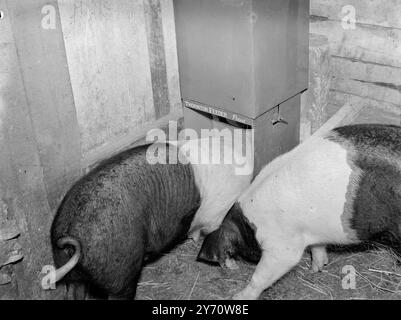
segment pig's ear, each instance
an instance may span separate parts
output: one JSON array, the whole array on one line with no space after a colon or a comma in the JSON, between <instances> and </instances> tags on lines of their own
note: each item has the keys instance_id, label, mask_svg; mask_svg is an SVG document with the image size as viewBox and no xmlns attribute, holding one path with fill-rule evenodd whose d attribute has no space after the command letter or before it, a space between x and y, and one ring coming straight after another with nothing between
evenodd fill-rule
<instances>
[{"instance_id":1,"label":"pig's ear","mask_svg":"<svg viewBox=\"0 0 401 320\"><path fill-rule=\"evenodd\" d=\"M206 237L202 245L202 247L198 254L197 259L203 261L211 263L220 263L219 254L219 248L218 235L217 236L218 230L206 236Z\"/></svg>"},{"instance_id":2,"label":"pig's ear","mask_svg":"<svg viewBox=\"0 0 401 320\"><path fill-rule=\"evenodd\" d=\"M214 254L206 250L201 249L197 257L197 261L198 260L210 263L220 263L218 258L217 255Z\"/></svg>"}]
</instances>

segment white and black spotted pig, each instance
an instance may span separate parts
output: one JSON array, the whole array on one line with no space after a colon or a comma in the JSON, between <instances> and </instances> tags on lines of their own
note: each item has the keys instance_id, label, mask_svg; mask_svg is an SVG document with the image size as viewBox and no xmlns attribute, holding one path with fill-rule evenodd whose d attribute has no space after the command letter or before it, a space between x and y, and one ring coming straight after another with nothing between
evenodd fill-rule
<instances>
[{"instance_id":1,"label":"white and black spotted pig","mask_svg":"<svg viewBox=\"0 0 401 320\"><path fill-rule=\"evenodd\" d=\"M121 153L104 162L81 179L71 188L60 205L51 229L51 239L56 267L56 282L65 277L72 298L85 298L87 290L103 297L129 299L134 297L138 278L144 262L148 259L160 253L192 233L197 237L201 231L208 233L216 230L239 195L249 186L253 169L253 158L238 157L243 160L242 164L224 164L222 160L216 164L199 163L195 159L199 153L206 151L210 144L202 146L199 139L183 143L152 144L135 148ZM147 157L150 148L162 150L163 146L179 155L178 161L167 160L167 164L150 164ZM223 144L224 152L233 152L230 142Z\"/></svg>"},{"instance_id":2,"label":"white and black spotted pig","mask_svg":"<svg viewBox=\"0 0 401 320\"><path fill-rule=\"evenodd\" d=\"M239 256L245 259L259 262L248 286L233 298L246 300L258 298L260 294L299 262L306 247L311 247L314 271L320 270L328 261L324 245L331 244L347 245L368 241L386 244L401 255L401 127L382 125L354 125L335 129L324 137L315 137L292 151L275 160L262 171L229 212L221 227L206 238L199 255L200 259L223 263L228 258Z\"/></svg>"}]
</instances>

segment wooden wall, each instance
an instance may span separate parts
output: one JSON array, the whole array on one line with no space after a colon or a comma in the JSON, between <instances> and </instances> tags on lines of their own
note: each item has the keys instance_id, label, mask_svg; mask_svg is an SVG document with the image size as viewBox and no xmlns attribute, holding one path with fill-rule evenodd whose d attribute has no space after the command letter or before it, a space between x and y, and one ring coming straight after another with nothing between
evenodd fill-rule
<instances>
[{"instance_id":1,"label":"wooden wall","mask_svg":"<svg viewBox=\"0 0 401 320\"><path fill-rule=\"evenodd\" d=\"M62 294L58 291L44 292L40 286L42 266L52 263L49 239L49 228L59 201L70 186L89 167L98 161L140 140L151 128L164 126L169 120L181 117L181 110L173 6L172 0L0 0L0 9L5 14L0 21L0 252L0 279L11 279L0 287L0 298L58 298ZM330 44L333 78L331 84L329 103L334 110L354 98L364 99L374 107L380 108L391 117L400 113L401 103L401 1L395 0L311 0L311 32L327 36ZM356 10L356 30L345 30L341 23L344 16L342 8L351 4ZM4 232L6 227L16 224L21 235ZM25 257L19 264L2 266L21 254Z\"/></svg>"},{"instance_id":2,"label":"wooden wall","mask_svg":"<svg viewBox=\"0 0 401 320\"><path fill-rule=\"evenodd\" d=\"M1 229L8 221L16 221L21 234L17 239L10 239L20 244L24 259L18 264L0 268L0 282L2 274L10 278L10 283L0 287L0 298L57 298L61 294L57 291L45 292L40 287L42 266L52 263L49 239L49 228L58 204L67 189L89 166L121 149L133 144L144 136L149 129L165 125L169 120L180 118L181 110L172 0L101 0L0 0L0 8L4 13L4 18L0 20L0 243L0 255L11 243L2 241ZM55 22L52 26L53 12Z\"/></svg>"},{"instance_id":3,"label":"wooden wall","mask_svg":"<svg viewBox=\"0 0 401 320\"><path fill-rule=\"evenodd\" d=\"M401 114L401 0L311 0L311 32L327 36L330 44L333 77L331 86L330 99L329 103L332 109L336 110L351 99L356 98L366 99L367 103L389 113L390 118ZM347 15L347 10L343 11L343 7L352 5L355 9L356 19L355 29L344 29L342 25L343 18Z\"/></svg>"},{"instance_id":4,"label":"wooden wall","mask_svg":"<svg viewBox=\"0 0 401 320\"><path fill-rule=\"evenodd\" d=\"M156 120L178 112L180 108L180 98L172 0L156 0L142 1L122 0L118 1L110 0L59 0L60 15L70 73L72 89L74 94L76 112L81 134L81 145L84 161L89 164L99 157L99 153L106 155L117 145L125 145L135 137L143 134L143 125L153 125Z\"/></svg>"}]
</instances>

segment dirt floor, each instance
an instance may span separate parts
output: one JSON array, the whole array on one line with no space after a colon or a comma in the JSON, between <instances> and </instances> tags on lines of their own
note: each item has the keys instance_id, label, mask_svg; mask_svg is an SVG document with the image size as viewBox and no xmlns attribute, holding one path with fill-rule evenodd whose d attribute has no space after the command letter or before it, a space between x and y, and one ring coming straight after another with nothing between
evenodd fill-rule
<instances>
[{"instance_id":1,"label":"dirt floor","mask_svg":"<svg viewBox=\"0 0 401 320\"><path fill-rule=\"evenodd\" d=\"M375 300L384 299L401 299L401 267L397 265L398 258L391 252L381 248L370 246L359 246L361 247L329 248L330 263L322 273L313 273L310 269L310 255L307 251L300 263L273 286L264 292L260 299L285 300L340 300L363 299ZM189 240L163 256L158 260L148 265L144 269L138 286L136 299L203 300L228 300L236 293L245 287L256 267L239 261L239 270L230 270L196 261L197 254L201 245ZM343 289L342 284L345 274L341 274L344 266L353 266L356 271L356 288L352 290Z\"/></svg>"}]
</instances>

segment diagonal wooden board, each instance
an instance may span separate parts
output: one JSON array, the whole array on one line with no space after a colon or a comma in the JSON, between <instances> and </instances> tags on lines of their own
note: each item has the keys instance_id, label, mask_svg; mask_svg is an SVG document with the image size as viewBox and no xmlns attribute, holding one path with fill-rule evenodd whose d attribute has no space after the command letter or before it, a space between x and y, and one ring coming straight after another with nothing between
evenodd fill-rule
<instances>
[{"instance_id":1,"label":"diagonal wooden board","mask_svg":"<svg viewBox=\"0 0 401 320\"><path fill-rule=\"evenodd\" d=\"M316 132L310 138L326 135L331 130L337 127L353 124L370 123L378 123L396 125L401 125L401 108L389 110L390 109L379 107L370 103L369 99L363 99L355 97L353 98L346 104Z\"/></svg>"}]
</instances>

